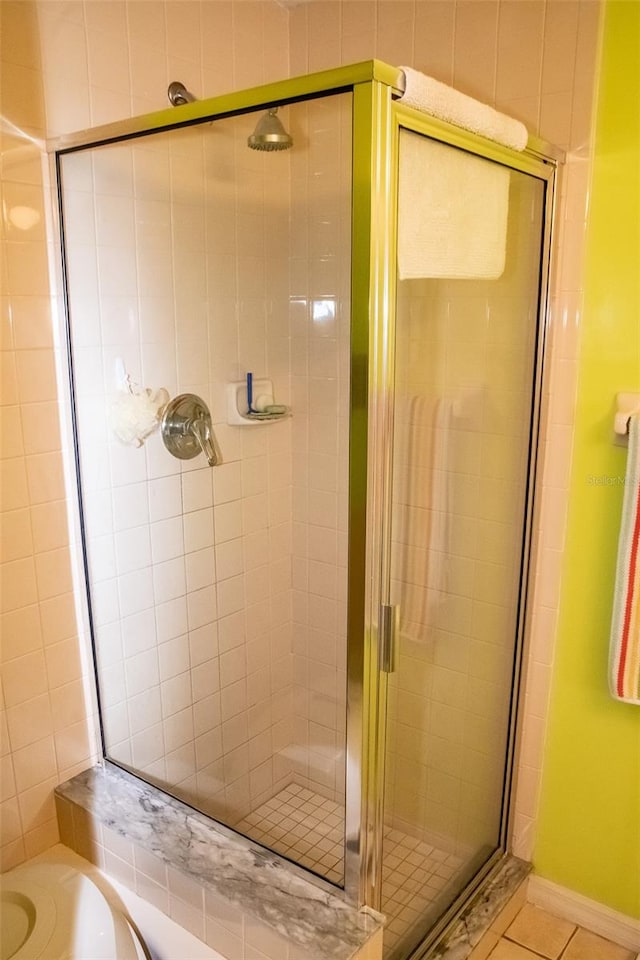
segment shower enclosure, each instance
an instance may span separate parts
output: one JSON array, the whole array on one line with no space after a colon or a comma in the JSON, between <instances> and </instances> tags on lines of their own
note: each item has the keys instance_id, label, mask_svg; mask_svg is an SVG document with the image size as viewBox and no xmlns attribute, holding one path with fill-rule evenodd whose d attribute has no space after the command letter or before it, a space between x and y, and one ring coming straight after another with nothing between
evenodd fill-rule
<instances>
[{"instance_id":1,"label":"shower enclosure","mask_svg":"<svg viewBox=\"0 0 640 960\"><path fill-rule=\"evenodd\" d=\"M508 850L509 814L521 650L524 630L543 354L549 227L555 165L538 143L521 154L397 104L398 70L374 61L198 102L63 139L56 151L83 553L105 757L276 852L389 916L384 949L389 957L419 956ZM404 156L417 145L433 153L434 170L464 169L466 183L499 173L505 222L501 270L470 272L433 263L415 272L396 272L414 189L402 172ZM279 122L280 151L247 148L261 115ZM174 424L187 459L168 440L167 411L195 410ZM473 209L464 232L487 229Z\"/></svg>"}]
</instances>

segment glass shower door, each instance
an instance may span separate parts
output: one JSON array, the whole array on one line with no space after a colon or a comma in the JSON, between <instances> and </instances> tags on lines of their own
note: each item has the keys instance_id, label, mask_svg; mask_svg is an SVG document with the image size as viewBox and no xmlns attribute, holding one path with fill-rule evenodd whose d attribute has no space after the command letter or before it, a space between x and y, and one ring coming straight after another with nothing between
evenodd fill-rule
<instances>
[{"instance_id":1,"label":"glass shower door","mask_svg":"<svg viewBox=\"0 0 640 960\"><path fill-rule=\"evenodd\" d=\"M411 132L401 131L394 440L390 549L390 603L398 607L394 671L388 676L385 769L382 911L386 914L385 956L406 957L502 844L523 559L526 551L527 507L535 386L545 182ZM421 190L406 174L407 164L425 170L427 210ZM479 188L488 194L489 211L471 195ZM475 250L468 243L472 233L481 234Z\"/></svg>"},{"instance_id":2,"label":"glass shower door","mask_svg":"<svg viewBox=\"0 0 640 960\"><path fill-rule=\"evenodd\" d=\"M344 92L283 105L280 117L295 139L290 151L249 150L248 139L256 125L257 110L74 148L58 157L85 556L105 758L191 806L339 886L344 884L349 421L351 142L352 94ZM218 462L214 463L194 445L191 459L180 458L180 444L166 444L160 420L185 394L209 409ZM265 419L248 416L247 381L251 372L257 409L276 399L281 414ZM184 439L189 415L179 406L173 438Z\"/></svg>"}]
</instances>

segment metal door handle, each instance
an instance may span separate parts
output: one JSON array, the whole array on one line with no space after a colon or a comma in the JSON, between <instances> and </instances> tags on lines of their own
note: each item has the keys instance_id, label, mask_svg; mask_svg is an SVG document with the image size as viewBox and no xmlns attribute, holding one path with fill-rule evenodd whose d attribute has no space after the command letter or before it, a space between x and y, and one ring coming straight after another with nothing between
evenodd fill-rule
<instances>
[{"instance_id":1,"label":"metal door handle","mask_svg":"<svg viewBox=\"0 0 640 960\"><path fill-rule=\"evenodd\" d=\"M396 668L395 658L395 646L399 609L397 605L382 604L380 608L379 633L379 660L380 668L383 672L390 673L394 672Z\"/></svg>"}]
</instances>

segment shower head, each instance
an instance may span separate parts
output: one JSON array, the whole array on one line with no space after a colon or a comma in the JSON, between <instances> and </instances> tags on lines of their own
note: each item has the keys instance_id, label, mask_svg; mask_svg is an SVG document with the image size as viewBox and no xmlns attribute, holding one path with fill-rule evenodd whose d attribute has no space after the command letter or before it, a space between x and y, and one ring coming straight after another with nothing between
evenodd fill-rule
<instances>
[{"instance_id":1,"label":"shower head","mask_svg":"<svg viewBox=\"0 0 640 960\"><path fill-rule=\"evenodd\" d=\"M287 133L277 115L277 107L273 107L263 114L260 118L253 133L248 138L248 146L252 149L264 151L272 151L289 149L293 143L292 137Z\"/></svg>"},{"instance_id":2,"label":"shower head","mask_svg":"<svg viewBox=\"0 0 640 960\"><path fill-rule=\"evenodd\" d=\"M174 81L170 83L167 93L170 103L174 106L180 106L196 100L195 96L179 81Z\"/></svg>"}]
</instances>

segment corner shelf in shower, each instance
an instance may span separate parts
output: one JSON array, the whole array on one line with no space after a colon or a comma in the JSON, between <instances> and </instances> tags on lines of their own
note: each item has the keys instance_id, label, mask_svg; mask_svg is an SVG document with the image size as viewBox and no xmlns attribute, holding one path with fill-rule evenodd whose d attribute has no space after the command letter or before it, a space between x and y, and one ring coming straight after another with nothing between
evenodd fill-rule
<instances>
[{"instance_id":1,"label":"corner shelf in shower","mask_svg":"<svg viewBox=\"0 0 640 960\"><path fill-rule=\"evenodd\" d=\"M246 381L229 382L226 387L227 399L227 423L236 426L253 426L285 420L291 416L291 410L287 407L281 412L274 413L262 412L248 412L247 386ZM273 382L269 379L254 380L253 385L254 396L258 397L265 396L273 398Z\"/></svg>"}]
</instances>

